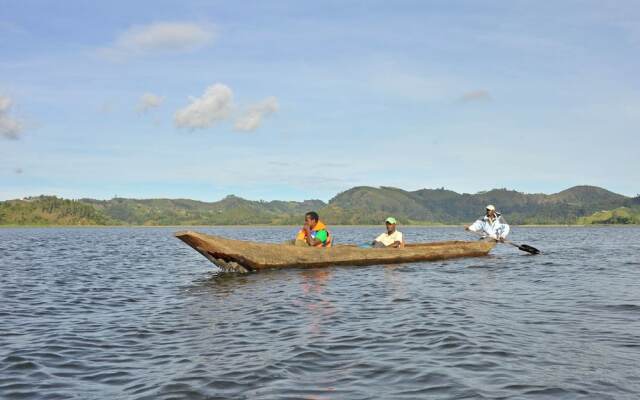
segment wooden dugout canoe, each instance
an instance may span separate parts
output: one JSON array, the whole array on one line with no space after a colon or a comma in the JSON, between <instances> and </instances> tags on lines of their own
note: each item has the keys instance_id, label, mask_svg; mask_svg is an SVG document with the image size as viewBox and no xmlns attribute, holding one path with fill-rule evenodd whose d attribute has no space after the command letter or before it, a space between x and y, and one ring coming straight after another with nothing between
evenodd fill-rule
<instances>
[{"instance_id":1,"label":"wooden dugout canoe","mask_svg":"<svg viewBox=\"0 0 640 400\"><path fill-rule=\"evenodd\" d=\"M182 231L174 235L199 252L224 271L247 272L272 268L293 267L320 267L336 265L362 266L366 265L389 264L441 260L454 258L486 256L491 249L495 246L495 242L477 241L449 241L407 245L404 249L382 248L362 248L346 245L340 245L329 248L298 247L288 244L277 244L235 240L191 231Z\"/></svg>"}]
</instances>

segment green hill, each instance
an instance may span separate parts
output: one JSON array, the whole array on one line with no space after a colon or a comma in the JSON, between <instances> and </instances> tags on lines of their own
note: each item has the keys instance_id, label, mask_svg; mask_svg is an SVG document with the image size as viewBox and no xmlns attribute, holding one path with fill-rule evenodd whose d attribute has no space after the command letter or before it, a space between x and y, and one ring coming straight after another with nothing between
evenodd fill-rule
<instances>
[{"instance_id":1,"label":"green hill","mask_svg":"<svg viewBox=\"0 0 640 400\"><path fill-rule=\"evenodd\" d=\"M384 220L389 215L395 215L403 222L439 222L437 217L426 208L419 199L412 196L410 192L395 188L385 187L380 188L366 187L355 187L339 194L329 201L329 206L322 210L328 223L369 224L374 224Z\"/></svg>"},{"instance_id":2,"label":"green hill","mask_svg":"<svg viewBox=\"0 0 640 400\"><path fill-rule=\"evenodd\" d=\"M113 220L92 206L79 201L61 199L51 196L42 196L38 197L31 197L20 200L12 200L0 202L0 225L108 225L121 223L119 221Z\"/></svg>"},{"instance_id":3,"label":"green hill","mask_svg":"<svg viewBox=\"0 0 640 400\"><path fill-rule=\"evenodd\" d=\"M620 207L615 209L599 211L589 216L579 218L578 222L585 225L594 224L640 224L640 207L628 208L630 207Z\"/></svg>"},{"instance_id":4,"label":"green hill","mask_svg":"<svg viewBox=\"0 0 640 400\"><path fill-rule=\"evenodd\" d=\"M613 202L622 202L628 199L627 197L614 193L602 188L584 185L582 186L576 186L553 195L548 196L552 201L561 202L565 202L569 204L580 205L586 205L609 204Z\"/></svg>"},{"instance_id":5,"label":"green hill","mask_svg":"<svg viewBox=\"0 0 640 400\"><path fill-rule=\"evenodd\" d=\"M83 203L89 204L109 218L123 223L137 225L227 225L236 224L240 225L257 224L293 224L299 221L300 215L311 209L318 209L324 206L324 202L317 200L311 200L300 202L270 201L272 202L246 200L236 196L230 195L219 201L210 203L185 199L148 199L144 200L117 198L104 201L88 199L82 199Z\"/></svg>"},{"instance_id":6,"label":"green hill","mask_svg":"<svg viewBox=\"0 0 640 400\"><path fill-rule=\"evenodd\" d=\"M637 223L636 210L640 209L640 197L630 198L594 186L577 186L555 194L528 194L506 189L495 189L474 194L459 193L442 188L410 191L389 187L373 187L359 186L340 193L326 203L319 200L293 201L252 201L231 195L213 203L184 199L136 199L116 198L109 200L82 199L78 200L67 200L49 196L43 196L0 202L0 225L199 225L300 224L305 211L317 210L328 224L378 224L392 214L404 224L458 224L467 223L482 215L485 204L495 204L511 224Z\"/></svg>"},{"instance_id":7,"label":"green hill","mask_svg":"<svg viewBox=\"0 0 640 400\"><path fill-rule=\"evenodd\" d=\"M332 222L330 217L339 216L333 223L338 223L345 219L353 223L374 223L381 220L381 216L388 214L397 215L403 223L419 222L424 223L463 223L477 218L487 204L495 204L509 222L519 224L576 224L579 217L585 216L602 209L611 209L625 205L630 201L628 197L616 194L600 188L589 186L577 186L559 193L550 195L542 194L528 194L506 189L496 189L475 194L461 194L444 189L423 189L411 192L393 188L356 187L339 194L329 202L328 222Z\"/></svg>"}]
</instances>

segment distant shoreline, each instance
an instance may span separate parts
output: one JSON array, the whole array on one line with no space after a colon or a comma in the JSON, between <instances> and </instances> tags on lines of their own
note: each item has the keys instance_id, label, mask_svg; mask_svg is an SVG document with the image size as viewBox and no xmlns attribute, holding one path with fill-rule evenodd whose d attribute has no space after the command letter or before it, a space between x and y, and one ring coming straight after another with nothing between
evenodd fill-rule
<instances>
[{"instance_id":1,"label":"distant shoreline","mask_svg":"<svg viewBox=\"0 0 640 400\"><path fill-rule=\"evenodd\" d=\"M166 226L300 226L307 211L314 210L322 216L324 221L334 226L380 226L389 215L393 215L405 226L427 226L431 227L460 226L474 221L483 214L485 204L498 204L511 224L525 226L546 226L615 225L640 224L640 198L631 198L592 186L576 186L552 195L522 193L506 189L496 189L475 194L461 194L441 188L410 191L387 187L355 187L338 194L327 203L319 200L293 201L251 201L233 195L216 202L203 202L186 199L133 199L117 198L101 201L90 199L71 200L50 196L31 197L20 200L0 201L0 225L12 227L122 226L126 227L139 226L159 227Z\"/></svg>"},{"instance_id":2,"label":"distant shoreline","mask_svg":"<svg viewBox=\"0 0 640 400\"><path fill-rule=\"evenodd\" d=\"M170 228L186 230L193 228L290 228L298 228L302 225L280 225L257 224L253 225L0 225L0 229L25 228L122 228ZM536 228L568 228L609 227L638 227L640 224L525 224L521 225L511 224L512 227ZM456 225L446 224L409 224L405 225L399 225L399 229L406 228L462 228L463 224ZM370 228L381 227L381 224L371 225L348 225L332 224L331 227L343 227L347 228L351 227Z\"/></svg>"}]
</instances>

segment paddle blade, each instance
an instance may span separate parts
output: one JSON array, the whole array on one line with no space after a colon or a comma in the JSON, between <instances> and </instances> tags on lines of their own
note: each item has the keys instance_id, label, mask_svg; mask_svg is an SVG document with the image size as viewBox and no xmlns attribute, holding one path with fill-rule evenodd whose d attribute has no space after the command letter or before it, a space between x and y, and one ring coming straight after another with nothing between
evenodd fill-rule
<instances>
[{"instance_id":1,"label":"paddle blade","mask_svg":"<svg viewBox=\"0 0 640 400\"><path fill-rule=\"evenodd\" d=\"M524 244L518 246L518 249L535 255L541 253L539 250L531 246Z\"/></svg>"}]
</instances>

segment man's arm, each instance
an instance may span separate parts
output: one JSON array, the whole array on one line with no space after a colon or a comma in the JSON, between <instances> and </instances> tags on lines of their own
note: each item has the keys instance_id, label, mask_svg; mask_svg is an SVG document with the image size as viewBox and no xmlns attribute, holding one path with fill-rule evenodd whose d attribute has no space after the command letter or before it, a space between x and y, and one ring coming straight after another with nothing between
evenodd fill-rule
<instances>
[{"instance_id":1,"label":"man's arm","mask_svg":"<svg viewBox=\"0 0 640 400\"><path fill-rule=\"evenodd\" d=\"M323 243L322 241L311 237L310 233L309 235L306 236L306 241L309 246L317 246L322 244Z\"/></svg>"},{"instance_id":2,"label":"man's arm","mask_svg":"<svg viewBox=\"0 0 640 400\"><path fill-rule=\"evenodd\" d=\"M403 234L400 232L396 232L396 235L394 243L391 246L395 248L403 248L404 246Z\"/></svg>"},{"instance_id":3,"label":"man's arm","mask_svg":"<svg viewBox=\"0 0 640 400\"><path fill-rule=\"evenodd\" d=\"M506 238L510 231L510 227L506 222L502 222L500 227L499 234L499 238L502 239L506 239Z\"/></svg>"},{"instance_id":4,"label":"man's arm","mask_svg":"<svg viewBox=\"0 0 640 400\"><path fill-rule=\"evenodd\" d=\"M306 223L303 229L304 229L306 233L305 242L310 246L316 246L322 244L322 243L323 242L313 238L311 234L311 229Z\"/></svg>"},{"instance_id":5,"label":"man's arm","mask_svg":"<svg viewBox=\"0 0 640 400\"><path fill-rule=\"evenodd\" d=\"M309 245L313 246L317 246L322 245L327 241L328 237L328 233L325 229L318 231L317 230L315 239L311 237L310 233L307 237Z\"/></svg>"},{"instance_id":6,"label":"man's arm","mask_svg":"<svg viewBox=\"0 0 640 400\"><path fill-rule=\"evenodd\" d=\"M313 240L311 237L311 230L308 224L305 221L305 226L304 224L303 229L305 232L305 240L307 244L308 245L312 246Z\"/></svg>"},{"instance_id":7,"label":"man's arm","mask_svg":"<svg viewBox=\"0 0 640 400\"><path fill-rule=\"evenodd\" d=\"M474 223L465 227L465 230L468 230L473 232L477 232L481 230L482 228L482 220L476 220Z\"/></svg>"}]
</instances>

